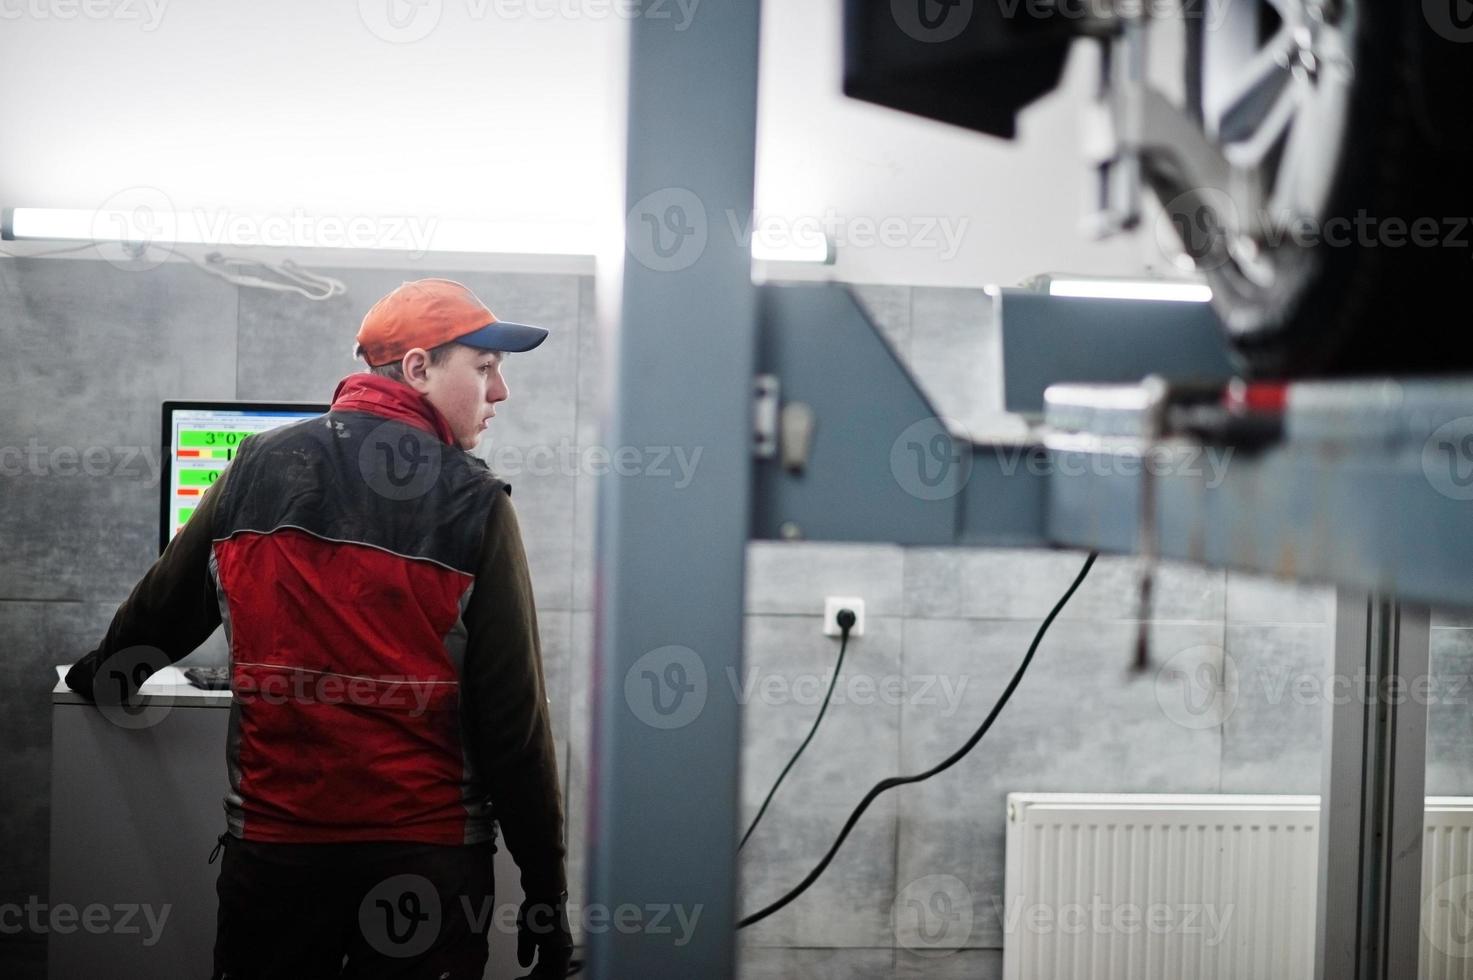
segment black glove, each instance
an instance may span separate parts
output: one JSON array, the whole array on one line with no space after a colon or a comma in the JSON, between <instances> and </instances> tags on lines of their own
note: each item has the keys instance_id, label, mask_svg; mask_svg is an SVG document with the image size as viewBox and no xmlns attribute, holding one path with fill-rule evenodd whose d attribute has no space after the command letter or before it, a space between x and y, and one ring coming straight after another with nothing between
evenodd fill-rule
<instances>
[{"instance_id":1,"label":"black glove","mask_svg":"<svg viewBox=\"0 0 1473 980\"><path fill-rule=\"evenodd\" d=\"M523 968L532 966L534 951L537 955L536 967L523 980L559 980L567 975L573 947L573 943L566 910L566 892L551 900L528 898L521 905L517 919L518 938L517 945L517 960Z\"/></svg>"},{"instance_id":2,"label":"black glove","mask_svg":"<svg viewBox=\"0 0 1473 980\"><path fill-rule=\"evenodd\" d=\"M75 662L64 677L65 683L70 689L88 701L95 703L94 680L97 669L96 655L90 654Z\"/></svg>"},{"instance_id":3,"label":"black glove","mask_svg":"<svg viewBox=\"0 0 1473 980\"><path fill-rule=\"evenodd\" d=\"M152 646L140 645L125 648L106 655L99 649L85 655L70 668L64 678L66 685L89 702L113 706L130 704L138 693L143 683L155 673L172 662L162 650Z\"/></svg>"}]
</instances>

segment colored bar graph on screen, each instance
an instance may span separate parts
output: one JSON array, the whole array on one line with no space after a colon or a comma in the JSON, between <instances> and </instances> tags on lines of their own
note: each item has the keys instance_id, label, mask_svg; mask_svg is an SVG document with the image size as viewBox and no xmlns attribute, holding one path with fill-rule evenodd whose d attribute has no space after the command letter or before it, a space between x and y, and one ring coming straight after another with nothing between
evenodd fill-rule
<instances>
[{"instance_id":1,"label":"colored bar graph on screen","mask_svg":"<svg viewBox=\"0 0 1473 980\"><path fill-rule=\"evenodd\" d=\"M178 508L178 524L182 525L187 522L190 517L194 512L196 507Z\"/></svg>"}]
</instances>

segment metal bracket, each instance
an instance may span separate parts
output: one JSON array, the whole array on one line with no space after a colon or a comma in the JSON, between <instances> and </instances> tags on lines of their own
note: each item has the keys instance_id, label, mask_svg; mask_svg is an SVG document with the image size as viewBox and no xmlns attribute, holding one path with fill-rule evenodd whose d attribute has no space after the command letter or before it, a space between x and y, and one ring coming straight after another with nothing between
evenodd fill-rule
<instances>
[{"instance_id":1,"label":"metal bracket","mask_svg":"<svg viewBox=\"0 0 1473 980\"><path fill-rule=\"evenodd\" d=\"M780 383L776 374L757 375L754 385L754 454L757 459L766 460L774 459L777 455L779 442L778 423L780 400Z\"/></svg>"},{"instance_id":2,"label":"metal bracket","mask_svg":"<svg viewBox=\"0 0 1473 980\"><path fill-rule=\"evenodd\" d=\"M803 402L791 402L782 407L780 413L781 442L780 453L784 470L793 475L802 475L810 459L814 431L816 427L816 414L811 406Z\"/></svg>"},{"instance_id":3,"label":"metal bracket","mask_svg":"<svg viewBox=\"0 0 1473 980\"><path fill-rule=\"evenodd\" d=\"M1082 144L1096 171L1096 209L1087 222L1095 236L1104 236L1137 226L1142 214L1142 183L1190 195L1189 210L1216 203L1209 192L1247 194L1255 188L1235 185L1245 179L1195 122L1147 80L1148 36L1144 20L1124 20L1117 35L1101 39L1101 68L1094 102L1085 112ZM1213 211L1230 242L1241 231L1232 208L1214 207Z\"/></svg>"},{"instance_id":4,"label":"metal bracket","mask_svg":"<svg viewBox=\"0 0 1473 980\"><path fill-rule=\"evenodd\" d=\"M766 373L757 376L754 388L754 423L755 435L754 456L760 460L773 460L780 456L783 469L792 475L800 475L808 465L817 418L813 407L803 402L781 403L779 378L776 374Z\"/></svg>"}]
</instances>

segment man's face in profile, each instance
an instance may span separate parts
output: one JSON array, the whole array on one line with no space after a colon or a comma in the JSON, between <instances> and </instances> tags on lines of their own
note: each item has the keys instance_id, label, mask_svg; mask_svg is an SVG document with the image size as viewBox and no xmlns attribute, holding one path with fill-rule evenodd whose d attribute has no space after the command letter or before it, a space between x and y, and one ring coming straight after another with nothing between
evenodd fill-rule
<instances>
[{"instance_id":1,"label":"man's face in profile","mask_svg":"<svg viewBox=\"0 0 1473 980\"><path fill-rule=\"evenodd\" d=\"M420 371L406 371L412 385L449 421L457 446L468 451L474 449L495 413L495 405L509 397L509 390L501 373L504 353L457 345L449 357L434 365L425 363Z\"/></svg>"}]
</instances>

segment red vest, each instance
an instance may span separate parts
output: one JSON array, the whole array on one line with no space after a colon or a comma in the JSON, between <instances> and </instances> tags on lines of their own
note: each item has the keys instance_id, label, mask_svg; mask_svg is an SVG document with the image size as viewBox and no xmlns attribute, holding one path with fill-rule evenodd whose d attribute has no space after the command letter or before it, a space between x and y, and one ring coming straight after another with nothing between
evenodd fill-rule
<instances>
[{"instance_id":1,"label":"red vest","mask_svg":"<svg viewBox=\"0 0 1473 980\"><path fill-rule=\"evenodd\" d=\"M409 386L361 373L340 383L329 414L250 437L231 463L215 515L211 567L231 654L233 697L227 751L230 790L225 803L231 833L249 840L279 842L400 840L450 844L477 843L494 835L488 801L464 748L461 688L466 633L462 615L473 586L492 495L510 491L475 457L456 447L446 420Z\"/></svg>"}]
</instances>

